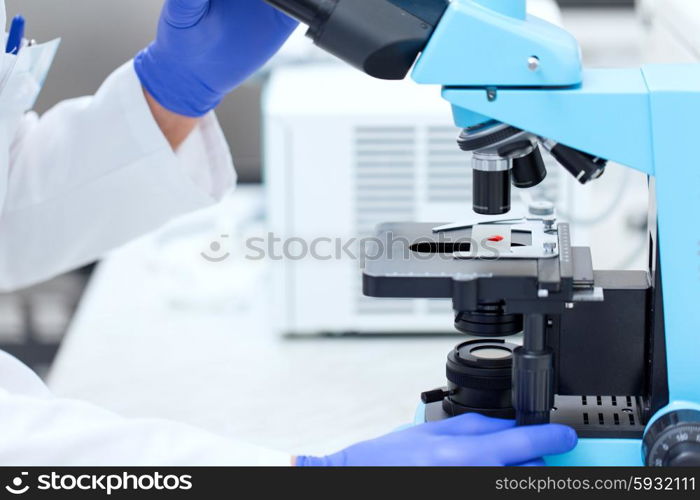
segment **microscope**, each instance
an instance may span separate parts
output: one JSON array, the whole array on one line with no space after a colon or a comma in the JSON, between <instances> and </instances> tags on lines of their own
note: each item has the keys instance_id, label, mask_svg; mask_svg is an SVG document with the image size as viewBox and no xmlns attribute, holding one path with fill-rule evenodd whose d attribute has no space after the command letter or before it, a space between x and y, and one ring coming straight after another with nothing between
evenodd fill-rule
<instances>
[{"instance_id":1,"label":"microscope","mask_svg":"<svg viewBox=\"0 0 700 500\"><path fill-rule=\"evenodd\" d=\"M449 224L387 223L378 228L381 241L408 241L406 252L388 252L364 266L364 295L381 298L452 299L456 330L477 338L458 345L447 357L447 386L424 392L416 421L429 422L469 412L516 420L519 426L555 422L573 426L581 437L579 446L569 454L547 458L549 465L700 466L700 227L692 213L700 199L700 171L690 147L697 140L700 111L700 65L654 65L636 69L582 69L579 43L564 30L526 13L526 0L266 0L309 26L309 35L317 45L377 79L403 79L410 71L417 84L440 85L461 133L455 146L472 153L473 199L478 222ZM593 270L590 248L572 246L569 225L557 221L553 209L545 204L535 205L522 218L510 215L511 186L526 188L538 185L548 175L541 156L543 148L582 184L599 180L609 160L648 174L651 194L649 220L649 264L647 272ZM522 346L503 339L522 333Z\"/></svg>"}]
</instances>

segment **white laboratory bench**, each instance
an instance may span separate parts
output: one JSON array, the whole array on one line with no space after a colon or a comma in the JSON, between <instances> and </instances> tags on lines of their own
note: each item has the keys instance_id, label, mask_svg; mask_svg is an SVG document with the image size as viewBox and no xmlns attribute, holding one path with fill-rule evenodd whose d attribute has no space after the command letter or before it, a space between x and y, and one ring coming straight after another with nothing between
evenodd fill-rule
<instances>
[{"instance_id":1,"label":"white laboratory bench","mask_svg":"<svg viewBox=\"0 0 700 500\"><path fill-rule=\"evenodd\" d=\"M201 296L190 303L184 299L188 289L174 290L187 282L188 265L193 273L204 263L194 247L190 258L178 259L184 282L174 286L154 261L163 232L135 242L113 253L97 269L50 374L49 385L59 396L86 400L126 416L168 418L200 426L210 431L291 452L331 452L357 441L379 435L411 421L420 393L444 384L444 358L460 337L420 338L326 338L284 339L272 333L269 320L267 278L269 271L263 264L245 277L247 283L257 283L242 292L249 300L240 305L241 287L236 288L237 265L221 267L220 280L209 289L201 283L195 293L212 297L211 305ZM248 206L259 197L255 190L243 189L235 195L240 205ZM221 283L231 279L230 304L227 308ZM202 251L217 233L209 233L201 242ZM181 222L164 232L173 232L189 223ZM232 207L226 204L209 214L228 210Z\"/></svg>"}]
</instances>

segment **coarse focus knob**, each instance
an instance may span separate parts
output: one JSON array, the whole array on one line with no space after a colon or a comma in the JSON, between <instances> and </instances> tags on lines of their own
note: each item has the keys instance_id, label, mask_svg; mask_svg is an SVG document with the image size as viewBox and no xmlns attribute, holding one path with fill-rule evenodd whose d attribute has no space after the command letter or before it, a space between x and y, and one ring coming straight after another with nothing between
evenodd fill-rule
<instances>
[{"instance_id":1,"label":"coarse focus knob","mask_svg":"<svg viewBox=\"0 0 700 500\"><path fill-rule=\"evenodd\" d=\"M654 422L644 435L643 449L646 465L651 466L700 466L700 411L692 410L678 410L664 415Z\"/></svg>"}]
</instances>

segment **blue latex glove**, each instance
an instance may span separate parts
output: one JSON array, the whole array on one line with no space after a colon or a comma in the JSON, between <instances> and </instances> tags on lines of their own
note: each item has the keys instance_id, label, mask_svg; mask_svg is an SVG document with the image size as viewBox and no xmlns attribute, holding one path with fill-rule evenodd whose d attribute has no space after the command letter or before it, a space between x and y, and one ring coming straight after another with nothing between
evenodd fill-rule
<instances>
[{"instance_id":1,"label":"blue latex glove","mask_svg":"<svg viewBox=\"0 0 700 500\"><path fill-rule=\"evenodd\" d=\"M543 456L567 453L577 445L577 436L574 430L563 425L551 424L538 426L516 427L514 421L494 419L475 414L467 414L439 422L424 424L352 446L338 453L323 458L303 456L297 458L297 466L498 466L521 465L544 466Z\"/></svg>"},{"instance_id":2,"label":"blue latex glove","mask_svg":"<svg viewBox=\"0 0 700 500\"><path fill-rule=\"evenodd\" d=\"M279 49L296 27L298 23L260 0L166 0L159 24L156 40L135 58L135 69L145 89L164 107L179 114L192 117L199 117L214 109L225 96L267 62Z\"/></svg>"}]
</instances>

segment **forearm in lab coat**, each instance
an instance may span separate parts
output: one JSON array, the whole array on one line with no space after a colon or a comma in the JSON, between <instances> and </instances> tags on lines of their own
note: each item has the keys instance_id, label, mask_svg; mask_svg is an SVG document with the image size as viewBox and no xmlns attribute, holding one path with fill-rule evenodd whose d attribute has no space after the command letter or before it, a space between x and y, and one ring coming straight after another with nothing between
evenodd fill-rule
<instances>
[{"instance_id":1,"label":"forearm in lab coat","mask_svg":"<svg viewBox=\"0 0 700 500\"><path fill-rule=\"evenodd\" d=\"M0 289L6 290L27 286L96 260L106 252L150 231L177 216L215 203L236 182L232 161L223 135L213 114L207 116L175 154L153 118L133 68L130 62L118 70L109 78L95 96L67 101L59 104L40 118L32 114L25 116L12 147L7 199L0 218Z\"/></svg>"},{"instance_id":2,"label":"forearm in lab coat","mask_svg":"<svg viewBox=\"0 0 700 500\"><path fill-rule=\"evenodd\" d=\"M246 466L288 466L292 463L290 455L250 445L203 431L187 425L163 420L147 419L127 419L85 403L48 397L37 397L12 394L0 388L0 426L2 430L0 441L0 466L213 466L231 465Z\"/></svg>"}]
</instances>

